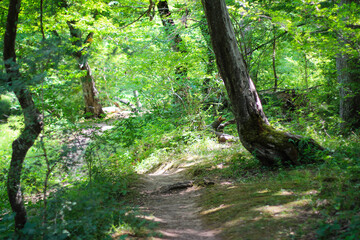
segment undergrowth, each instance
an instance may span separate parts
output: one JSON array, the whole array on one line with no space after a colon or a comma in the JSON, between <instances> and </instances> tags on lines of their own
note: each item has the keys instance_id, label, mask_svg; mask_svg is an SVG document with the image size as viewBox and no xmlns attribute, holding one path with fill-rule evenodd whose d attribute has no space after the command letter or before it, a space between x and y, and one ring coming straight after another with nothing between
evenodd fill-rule
<instances>
[{"instance_id":1,"label":"undergrowth","mask_svg":"<svg viewBox=\"0 0 360 240\"><path fill-rule=\"evenodd\" d=\"M189 176L196 179L209 178L225 184L208 189L201 202L204 218L213 227L220 226L227 239L236 239L250 229L255 230L264 224L266 232L277 231L277 236L296 239L306 238L329 239L358 239L360 221L359 216L360 204L360 158L359 135L355 132L345 137L336 126L338 119L327 114L311 114L300 109L295 113L290 113L291 122L284 121L284 115L270 114L269 120L277 129L286 130L313 138L326 149L326 154L302 166L278 166L274 168L265 167L238 143L219 144L211 133L205 127L213 121L213 117L204 112L185 118L180 110L166 111L155 110L151 113L145 113L116 121L112 128L100 134L94 134L86 130L88 125L93 125L93 121L77 124L65 120L49 124L43 134L47 153L48 163L44 155L42 144L38 141L30 151L25 162L22 180L29 218L28 224L21 234L35 239L55 237L59 239L77 238L88 239L109 239L116 234L116 239L126 238L127 233L145 237L151 235L154 224L139 217L141 213L127 203L125 197L129 190L129 185L136 181L136 173L154 171L159 168L174 168L187 165ZM20 117L11 117L6 124L0 125L2 134L0 144L1 160L0 175L0 197L1 211L0 236L15 239L13 232L13 219L7 199L5 182L11 154L10 144L22 126ZM43 200L44 182L47 172L47 166L55 166L48 176L47 202ZM82 142L85 137L91 137L91 142L86 149L72 145L74 141ZM84 153L83 160L76 161L69 156L79 151ZM236 135L235 125L227 130ZM304 157L307 157L307 146L303 145ZM282 225L286 228L270 228ZM300 215L301 221L296 221Z\"/></svg>"}]
</instances>

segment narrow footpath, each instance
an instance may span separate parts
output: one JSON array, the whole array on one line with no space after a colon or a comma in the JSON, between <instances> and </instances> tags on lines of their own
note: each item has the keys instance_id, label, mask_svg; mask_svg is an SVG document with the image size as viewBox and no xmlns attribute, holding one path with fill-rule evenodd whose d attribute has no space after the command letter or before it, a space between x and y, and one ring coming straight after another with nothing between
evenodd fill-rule
<instances>
[{"instance_id":1,"label":"narrow footpath","mask_svg":"<svg viewBox=\"0 0 360 240\"><path fill-rule=\"evenodd\" d=\"M217 235L218 233L206 229L201 220L200 215L201 208L196 204L197 200L201 193L202 189L192 184L191 180L186 182L186 178L180 170L173 173L166 172L164 173L156 173L144 175L142 177L142 184L139 188L141 194L142 202L141 210L150 215L148 218L158 223L159 225L157 232L160 236L152 237L153 240L175 239L184 240L221 240Z\"/></svg>"}]
</instances>

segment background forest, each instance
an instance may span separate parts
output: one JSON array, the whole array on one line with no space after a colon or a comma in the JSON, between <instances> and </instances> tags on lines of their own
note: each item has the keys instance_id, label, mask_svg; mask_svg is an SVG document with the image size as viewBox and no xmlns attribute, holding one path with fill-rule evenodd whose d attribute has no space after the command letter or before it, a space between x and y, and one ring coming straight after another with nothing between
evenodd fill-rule
<instances>
[{"instance_id":1,"label":"background forest","mask_svg":"<svg viewBox=\"0 0 360 240\"><path fill-rule=\"evenodd\" d=\"M238 139L236 124L229 125L223 131L233 136L230 140L218 138L211 126L217 120L234 118L232 106L217 68L207 23L201 1L191 0L172 0L168 1L146 0L99 1L87 0L58 0L22 1L17 24L15 55L10 54L6 34L10 3L21 1L3 0L0 4L0 62L0 239L125 239L128 235L141 236L151 235L156 226L143 218L138 218L139 210L131 204L131 185L137 181L139 173L152 171L165 163L179 164L173 159L202 159L188 171L195 178L205 177L225 179L258 187L263 186L272 191L286 189L310 193L296 196L307 200L308 207L315 216L281 239L360 239L360 140L359 136L360 116L360 2L356 0L306 0L284 1L251 0L245 1L226 0L240 52L257 90L270 123L277 129L313 139L326 150L315 153L307 143L303 141L301 163L295 166L280 163L266 166L244 148ZM26 213L26 223L15 225L13 212L8 195L8 181L11 177L10 164L13 155L12 142L31 125L18 100L21 90L30 92L39 116L43 115L43 125L26 155L21 169L13 174L21 174L21 185ZM237 194L210 189L199 204L205 209L212 208L223 201L241 201L231 196ZM204 218L211 224L221 221L231 214L224 211L218 218ZM240 239L224 228L224 239Z\"/></svg>"}]
</instances>

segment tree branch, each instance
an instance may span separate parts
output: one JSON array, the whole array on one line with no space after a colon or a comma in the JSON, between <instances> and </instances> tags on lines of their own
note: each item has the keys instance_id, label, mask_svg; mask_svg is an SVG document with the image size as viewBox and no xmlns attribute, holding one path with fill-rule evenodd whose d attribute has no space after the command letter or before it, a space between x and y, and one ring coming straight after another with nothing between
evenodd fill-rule
<instances>
[{"instance_id":1,"label":"tree branch","mask_svg":"<svg viewBox=\"0 0 360 240\"><path fill-rule=\"evenodd\" d=\"M136 22L137 22L146 15L150 15L151 10L153 10L155 4L154 4L152 0L150 0L150 3L148 9L138 17L138 18L122 27L119 28L119 30L121 30L135 23ZM151 19L152 21L152 16Z\"/></svg>"},{"instance_id":2,"label":"tree branch","mask_svg":"<svg viewBox=\"0 0 360 240\"><path fill-rule=\"evenodd\" d=\"M251 54L255 51L269 44L274 42L275 40L280 38L287 34L288 33L286 30L285 32L279 35L264 43L260 45L248 52L246 52L246 55L250 55Z\"/></svg>"}]
</instances>

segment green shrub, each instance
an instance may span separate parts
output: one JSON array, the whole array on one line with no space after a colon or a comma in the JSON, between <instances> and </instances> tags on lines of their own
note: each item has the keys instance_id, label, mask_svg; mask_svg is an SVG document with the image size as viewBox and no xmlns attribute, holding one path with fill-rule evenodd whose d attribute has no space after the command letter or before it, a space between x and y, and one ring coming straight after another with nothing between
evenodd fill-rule
<instances>
[{"instance_id":1,"label":"green shrub","mask_svg":"<svg viewBox=\"0 0 360 240\"><path fill-rule=\"evenodd\" d=\"M0 119L7 119L8 117L11 113L11 98L9 96L3 95L1 96L0 97Z\"/></svg>"}]
</instances>

